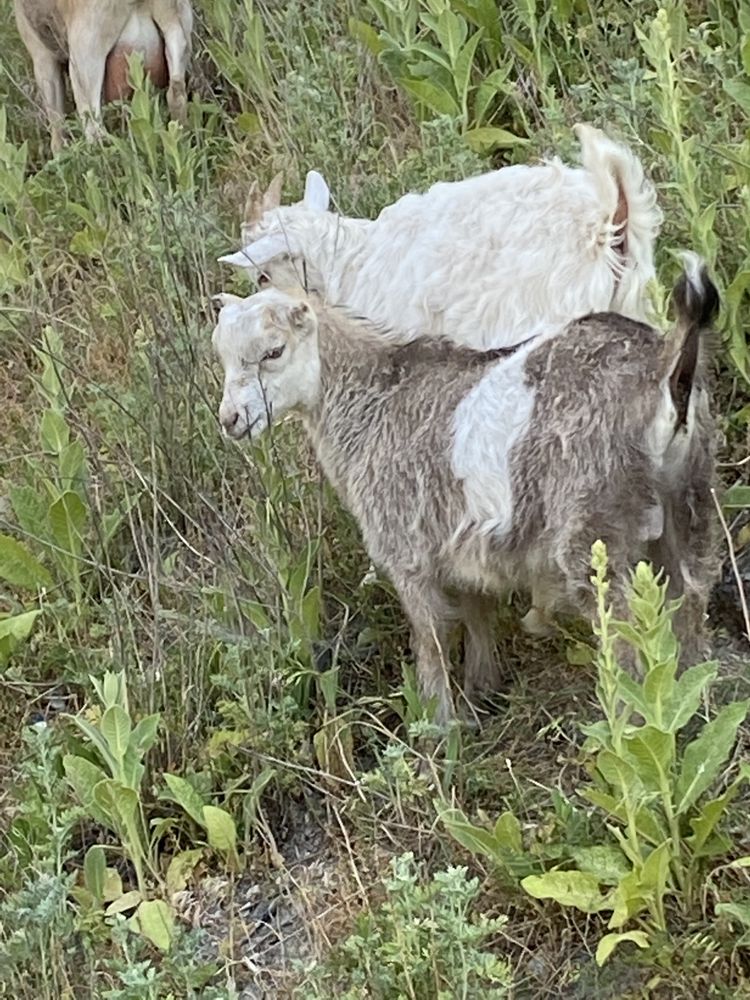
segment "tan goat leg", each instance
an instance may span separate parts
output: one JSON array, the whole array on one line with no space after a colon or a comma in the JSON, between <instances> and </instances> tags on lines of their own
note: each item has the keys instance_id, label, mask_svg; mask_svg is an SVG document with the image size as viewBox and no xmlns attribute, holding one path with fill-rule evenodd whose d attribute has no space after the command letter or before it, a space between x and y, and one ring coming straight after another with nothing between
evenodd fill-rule
<instances>
[{"instance_id":1,"label":"tan goat leg","mask_svg":"<svg viewBox=\"0 0 750 1000\"><path fill-rule=\"evenodd\" d=\"M98 140L105 134L101 122L101 107L107 55L116 43L127 21L129 10L128 5L108 0L99 4L88 3L78 8L68 27L70 59L69 68L72 87L77 111L84 122L84 133L89 140Z\"/></svg>"},{"instance_id":2,"label":"tan goat leg","mask_svg":"<svg viewBox=\"0 0 750 1000\"><path fill-rule=\"evenodd\" d=\"M52 154L58 153L65 143L65 136L63 124L65 111L64 102L64 87L63 66L37 35L20 6L16 6L16 22L21 36L31 56L35 79L41 95L42 102L48 121L50 131Z\"/></svg>"},{"instance_id":3,"label":"tan goat leg","mask_svg":"<svg viewBox=\"0 0 750 1000\"><path fill-rule=\"evenodd\" d=\"M186 83L186 74L190 56L192 23L192 13L190 4L182 0L154 0L152 7L152 15L164 38L166 57L169 73L169 85L167 93L168 108L172 119L182 122L186 119L187 100Z\"/></svg>"}]
</instances>

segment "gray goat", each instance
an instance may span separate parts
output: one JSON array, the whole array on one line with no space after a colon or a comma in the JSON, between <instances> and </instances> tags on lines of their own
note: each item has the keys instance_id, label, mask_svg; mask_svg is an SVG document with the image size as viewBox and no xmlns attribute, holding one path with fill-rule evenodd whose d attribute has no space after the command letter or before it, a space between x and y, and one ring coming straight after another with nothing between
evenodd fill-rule
<instances>
[{"instance_id":1,"label":"gray goat","mask_svg":"<svg viewBox=\"0 0 750 1000\"><path fill-rule=\"evenodd\" d=\"M270 288L244 299L224 294L213 341L226 376L219 416L226 435L236 439L258 437L274 419L293 409L299 411L326 475L359 523L370 558L390 577L411 623L418 674L425 698L436 697L436 719L443 723L455 715L446 662L451 628L465 626L465 696L496 687L499 678L492 624L496 598L516 587L532 592L532 608L523 623L529 631L540 631L553 611L593 612L589 564L591 543L599 537L608 545L615 603L621 602L631 565L645 557L669 574L671 594L685 596L677 626L686 658L697 656L713 562L711 489L715 435L706 384L706 331L718 307L718 295L699 259L686 254L686 269L672 294L678 322L669 336L613 313L592 314L513 350L478 352L426 337L406 342L314 297L304 299Z\"/></svg>"}]
</instances>

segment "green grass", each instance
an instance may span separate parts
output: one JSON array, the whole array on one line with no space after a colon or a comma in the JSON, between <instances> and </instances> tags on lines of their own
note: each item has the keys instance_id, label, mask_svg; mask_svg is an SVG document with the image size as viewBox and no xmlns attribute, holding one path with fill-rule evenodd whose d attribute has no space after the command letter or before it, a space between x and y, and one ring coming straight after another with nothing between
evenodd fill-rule
<instances>
[{"instance_id":1,"label":"green grass","mask_svg":"<svg viewBox=\"0 0 750 1000\"><path fill-rule=\"evenodd\" d=\"M323 483L298 428L287 425L254 451L227 445L216 429L220 379L209 349L213 292L247 287L214 261L236 243L247 187L285 169L285 201L299 195L307 168L323 170L342 212L370 216L409 189L554 152L573 158L572 124L583 119L610 128L635 148L657 184L666 219L657 254L661 288L672 285L681 248L707 255L724 297L715 394L730 464L747 455L749 356L744 332L750 267L750 5L696 2L658 12L646 2L496 4L490 0L270 4L199 2L188 128L168 126L163 100L140 87L132 104L106 113L111 138L99 149L76 140L57 160L47 160L47 139L25 52L4 9L0 146L0 536L0 583L0 992L22 998L249 997L252 984L270 996L435 997L509 995L536 998L552 983L570 998L750 996L748 868L735 860L749 853L744 792L728 805L727 848L702 867L689 901L666 892L646 950L624 942L601 970L593 961L607 918L528 896L520 878L610 840L602 814L581 794L589 781L581 727L598 719L595 669L576 638L540 646L519 638L515 609L505 609L497 627L509 680L483 730L436 741L416 699L403 616L387 584L361 585L369 564L352 522ZM438 817L457 808L474 829L489 831L501 814L513 815L524 840L517 870L465 846ZM748 696L748 648L717 635L720 676L697 715ZM109 792L70 787L71 757L105 768ZM748 739L744 729L714 793L735 779ZM109 672L122 673L116 712L97 685ZM722 468L727 487L746 484L747 464ZM154 741L134 737L133 725L159 716ZM636 914L624 931L646 926Z\"/></svg>"}]
</instances>

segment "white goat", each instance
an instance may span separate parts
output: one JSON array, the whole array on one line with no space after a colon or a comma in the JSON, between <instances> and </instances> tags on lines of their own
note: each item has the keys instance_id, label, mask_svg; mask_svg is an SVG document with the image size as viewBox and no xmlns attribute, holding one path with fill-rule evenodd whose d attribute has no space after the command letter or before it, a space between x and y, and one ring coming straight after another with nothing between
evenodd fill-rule
<instances>
[{"instance_id":1,"label":"white goat","mask_svg":"<svg viewBox=\"0 0 750 1000\"><path fill-rule=\"evenodd\" d=\"M142 55L146 71L156 86L168 86L167 101L172 118L184 120L186 105L185 75L189 58L193 17L190 0L14 0L15 17L20 35L32 58L34 72L50 127L52 153L59 151L65 140L63 125L65 106L64 66L67 62L77 111L84 120L86 138L95 139L103 134L100 122L102 99L108 101L129 96L127 56L134 51Z\"/></svg>"},{"instance_id":2,"label":"white goat","mask_svg":"<svg viewBox=\"0 0 750 1000\"><path fill-rule=\"evenodd\" d=\"M712 482L714 433L706 388L704 328L711 321L719 299L704 269L694 266L674 289L678 324L670 337L614 313L596 314L574 322L557 335L537 338L513 351L479 352L427 337L399 345L338 309L268 288L245 300L225 295L213 339L226 376L219 416L226 434L236 439L259 436L275 418L294 408L300 412L326 474L359 523L371 559L390 577L412 625L418 670L424 693L437 699L438 718L444 721L454 712L445 670L450 626L460 622L466 627L465 692L497 685L492 620L495 596L515 587L533 592L531 625L553 610L593 611L589 564L591 543L601 537L608 545L615 603L621 603L629 566L646 557L668 573L672 596L685 596L677 623L686 660L701 653L700 638L712 563Z\"/></svg>"},{"instance_id":3,"label":"white goat","mask_svg":"<svg viewBox=\"0 0 750 1000\"><path fill-rule=\"evenodd\" d=\"M407 194L372 221L347 218L329 212L329 190L320 174L309 172L303 202L279 208L281 177L275 178L265 196L251 191L242 234L244 250L219 259L257 272L262 280L286 289L301 285L385 327L416 336L425 331L479 349L512 346L533 335L594 311L616 310L635 319L646 319L646 285L653 276L653 244L661 218L654 191L635 155L590 126L579 125L575 128L582 147L582 168L566 167L558 160L534 166L514 165L462 181L437 183L423 194Z\"/></svg>"}]
</instances>

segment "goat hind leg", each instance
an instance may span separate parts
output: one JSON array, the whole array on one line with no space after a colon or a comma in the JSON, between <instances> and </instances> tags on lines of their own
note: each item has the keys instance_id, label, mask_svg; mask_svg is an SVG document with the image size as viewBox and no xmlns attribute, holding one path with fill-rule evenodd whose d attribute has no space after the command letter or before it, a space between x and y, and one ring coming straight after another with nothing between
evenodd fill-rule
<instances>
[{"instance_id":1,"label":"goat hind leg","mask_svg":"<svg viewBox=\"0 0 750 1000\"><path fill-rule=\"evenodd\" d=\"M70 66L70 77L77 110L84 122L84 132L89 142L103 138L105 132L101 123L101 108L107 56L122 32L127 16L117 12L111 4L105 4L98 15L87 8L82 10L80 19L74 19L69 28Z\"/></svg>"},{"instance_id":2,"label":"goat hind leg","mask_svg":"<svg viewBox=\"0 0 750 1000\"><path fill-rule=\"evenodd\" d=\"M167 94L167 102L171 119L185 123L187 105L186 74L190 55L192 23L192 13L189 3L171 0L155 0L152 10L154 20L163 34L169 73L169 84Z\"/></svg>"},{"instance_id":3,"label":"goat hind leg","mask_svg":"<svg viewBox=\"0 0 750 1000\"><path fill-rule=\"evenodd\" d=\"M20 5L16 5L16 21L19 32L32 58L34 76L39 89L50 132L52 154L58 153L65 144L65 134L63 125L65 110L65 98L63 68L54 53L50 51L37 34Z\"/></svg>"},{"instance_id":4,"label":"goat hind leg","mask_svg":"<svg viewBox=\"0 0 750 1000\"><path fill-rule=\"evenodd\" d=\"M469 703L477 693L496 691L501 681L501 669L493 634L493 626L497 605L496 599L487 595L475 594L467 594L461 598L461 615L466 629L464 657L465 663L465 675L464 692Z\"/></svg>"}]
</instances>

